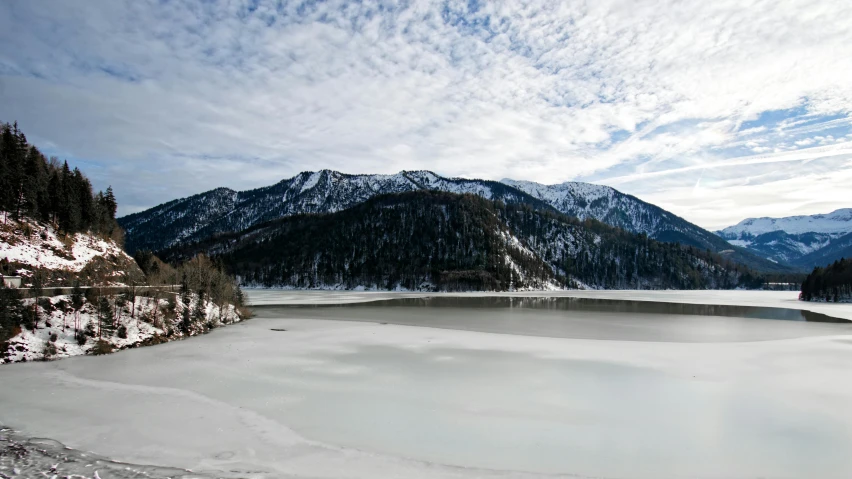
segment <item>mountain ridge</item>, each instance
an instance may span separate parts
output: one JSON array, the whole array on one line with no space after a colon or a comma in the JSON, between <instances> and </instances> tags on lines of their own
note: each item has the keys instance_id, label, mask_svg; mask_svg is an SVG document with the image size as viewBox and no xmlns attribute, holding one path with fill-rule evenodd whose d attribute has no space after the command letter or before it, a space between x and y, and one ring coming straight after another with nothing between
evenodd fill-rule
<instances>
[{"instance_id":1,"label":"mountain ridge","mask_svg":"<svg viewBox=\"0 0 852 479\"><path fill-rule=\"evenodd\" d=\"M664 289L727 288L755 285L760 279L749 270L705 250L651 240L647 235L631 233L590 219L583 220L520 203L512 204L488 200L476 195L422 190L410 192L379 195L342 212L295 215L278 219L240 231L177 246L163 252L163 257L174 262L201 253L210 254L239 276L243 285L321 289L488 290L578 288Z\"/></svg>"},{"instance_id":2,"label":"mountain ridge","mask_svg":"<svg viewBox=\"0 0 852 479\"><path fill-rule=\"evenodd\" d=\"M330 170L322 170L314 172L306 171L269 186L240 192L225 188L219 188L186 198L171 201L145 211L119 218L119 224L125 228L128 251L145 249L158 251L186 242L194 242L222 234L241 231L266 221L302 213L331 213L351 207L378 195L423 190L440 191L459 194L467 193L509 204L527 204L538 210L557 212L584 219L594 219L666 242L679 242L730 256L733 260L762 271L786 272L790 268L776 264L728 243L716 235L656 206L606 186L583 183L564 183L560 185L541 185L529 182L497 181L462 178L446 178L427 170L405 171L390 175L352 175Z\"/></svg>"},{"instance_id":3,"label":"mountain ridge","mask_svg":"<svg viewBox=\"0 0 852 479\"><path fill-rule=\"evenodd\" d=\"M806 269L827 265L843 257L849 257L852 252L852 208L842 208L827 214L802 215L778 218L763 217L746 219L736 224L715 232L722 238L735 245L743 247L773 261L781 261Z\"/></svg>"}]
</instances>

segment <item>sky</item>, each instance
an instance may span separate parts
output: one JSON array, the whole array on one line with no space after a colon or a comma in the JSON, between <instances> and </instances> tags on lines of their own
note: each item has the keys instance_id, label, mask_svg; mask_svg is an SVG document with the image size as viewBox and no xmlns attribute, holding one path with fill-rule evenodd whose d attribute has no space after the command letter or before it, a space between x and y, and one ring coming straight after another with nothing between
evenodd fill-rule
<instances>
[{"instance_id":1,"label":"sky","mask_svg":"<svg viewBox=\"0 0 852 479\"><path fill-rule=\"evenodd\" d=\"M548 183L583 181L608 185L669 210L701 226L715 230L749 217L824 213L852 205L852 65L852 1L830 0L466 1L107 0L5 0L0 3L0 121L17 121L32 143L82 169L99 189L114 186L122 215L221 186L241 190L269 185L298 173L326 168L352 173L391 173L426 168L441 175L491 179L510 178Z\"/></svg>"}]
</instances>

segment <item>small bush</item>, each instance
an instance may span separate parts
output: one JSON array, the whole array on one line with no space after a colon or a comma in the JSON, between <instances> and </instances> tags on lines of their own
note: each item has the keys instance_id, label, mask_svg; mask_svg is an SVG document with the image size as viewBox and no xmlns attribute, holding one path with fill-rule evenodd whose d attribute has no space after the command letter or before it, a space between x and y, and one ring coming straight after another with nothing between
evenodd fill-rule
<instances>
[{"instance_id":1,"label":"small bush","mask_svg":"<svg viewBox=\"0 0 852 479\"><path fill-rule=\"evenodd\" d=\"M127 337L127 330L126 326L122 325L118 328L117 333L116 333L118 337L122 339L126 339Z\"/></svg>"},{"instance_id":2,"label":"small bush","mask_svg":"<svg viewBox=\"0 0 852 479\"><path fill-rule=\"evenodd\" d=\"M255 316L254 315L254 311L249 308L244 306L241 306L237 307L237 312L241 319L244 320L250 319Z\"/></svg>"},{"instance_id":3,"label":"small bush","mask_svg":"<svg viewBox=\"0 0 852 479\"><path fill-rule=\"evenodd\" d=\"M78 331L75 336L76 341L78 345L82 346L86 344L87 339L87 335L82 332Z\"/></svg>"},{"instance_id":4,"label":"small bush","mask_svg":"<svg viewBox=\"0 0 852 479\"><path fill-rule=\"evenodd\" d=\"M56 333L52 333L49 338L49 341L52 342L56 342L58 338L57 334Z\"/></svg>"},{"instance_id":5,"label":"small bush","mask_svg":"<svg viewBox=\"0 0 852 479\"><path fill-rule=\"evenodd\" d=\"M86 325L84 329L84 332L86 336L93 337L95 336L95 330L94 321L90 320Z\"/></svg>"},{"instance_id":6,"label":"small bush","mask_svg":"<svg viewBox=\"0 0 852 479\"><path fill-rule=\"evenodd\" d=\"M94 355L100 355L111 354L114 350L113 345L107 341L102 339L97 341L93 347L90 352Z\"/></svg>"},{"instance_id":7,"label":"small bush","mask_svg":"<svg viewBox=\"0 0 852 479\"><path fill-rule=\"evenodd\" d=\"M43 358L46 360L51 358L56 355L57 351L55 344L51 343L52 342L48 342L44 344L43 354Z\"/></svg>"}]
</instances>

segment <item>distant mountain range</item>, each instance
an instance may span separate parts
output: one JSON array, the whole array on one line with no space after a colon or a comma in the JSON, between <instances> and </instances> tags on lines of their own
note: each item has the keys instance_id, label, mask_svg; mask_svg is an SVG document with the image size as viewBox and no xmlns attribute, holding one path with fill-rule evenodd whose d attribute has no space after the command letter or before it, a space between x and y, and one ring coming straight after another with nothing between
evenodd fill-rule
<instances>
[{"instance_id":1,"label":"distant mountain range","mask_svg":"<svg viewBox=\"0 0 852 479\"><path fill-rule=\"evenodd\" d=\"M511 205L524 204L536 210L556 212L581 219L592 219L664 242L679 243L721 254L734 261L761 272L791 272L792 267L770 261L741 247L732 245L718 236L658 207L605 186L574 182L548 185L506 179L501 182L474 179L446 178L429 171L405 171L392 175L351 175L329 170L304 172L268 187L240 192L223 188L176 200L119 219L119 224L126 230L126 246L130 252L143 249L158 251L177 245L205 240L223 234L239 232L269 221L299 214L315 214L339 212L382 194L422 191L436 191L460 194L467 193Z\"/></svg>"},{"instance_id":2,"label":"distant mountain range","mask_svg":"<svg viewBox=\"0 0 852 479\"><path fill-rule=\"evenodd\" d=\"M780 218L750 218L716 233L732 244L746 248L770 260L791 265L808 270L818 266L825 266L839 259L852 257L852 208L837 210L831 213L806 216L795 216Z\"/></svg>"},{"instance_id":3,"label":"distant mountain range","mask_svg":"<svg viewBox=\"0 0 852 479\"><path fill-rule=\"evenodd\" d=\"M707 250L661 242L592 220L583 221L550 210L533 208L525 204L490 201L477 196L433 191L416 191L376 196L342 212L314 215L295 215L260 224L240 232L217 236L193 243L183 243L161 252L165 260L182 260L203 252L216 257L240 277L242 284L254 286L307 288L439 290L446 291L573 288L578 287L634 289L709 289L758 286L761 280L751 271Z\"/></svg>"}]
</instances>

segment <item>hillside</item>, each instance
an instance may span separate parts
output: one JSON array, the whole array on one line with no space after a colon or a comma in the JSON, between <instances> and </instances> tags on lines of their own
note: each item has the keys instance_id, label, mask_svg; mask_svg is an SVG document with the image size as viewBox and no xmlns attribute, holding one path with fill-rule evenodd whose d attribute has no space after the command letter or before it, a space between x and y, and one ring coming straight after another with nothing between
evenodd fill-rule
<instances>
[{"instance_id":1,"label":"hillside","mask_svg":"<svg viewBox=\"0 0 852 479\"><path fill-rule=\"evenodd\" d=\"M583 222L559 213L486 200L476 196L426 191L379 196L342 212L318 215L297 215L256 226L239 233L225 235L164 251L164 257L175 261L204 251L218 258L247 285L310 288L442 290L498 290L576 287L645 289L666 288L731 288L752 282L755 278L748 270L702 250L660 242L589 220Z\"/></svg>"},{"instance_id":2,"label":"hillside","mask_svg":"<svg viewBox=\"0 0 852 479\"><path fill-rule=\"evenodd\" d=\"M852 302L852 258L838 260L825 267L817 267L807 277L802 285L801 299L807 301L844 302Z\"/></svg>"},{"instance_id":3,"label":"hillside","mask_svg":"<svg viewBox=\"0 0 852 479\"><path fill-rule=\"evenodd\" d=\"M82 354L99 354L122 348L167 341L199 333L247 317L248 312L242 308L242 295L234 280L203 256L194 258L174 268L151 256L141 255L138 262L129 256L121 246L123 234L115 219L117 204L111 189L94 194L89 180L80 170L54 158L48 159L15 126L0 122L0 276L21 276L22 289L10 288L0 282L0 363L53 358Z\"/></svg>"},{"instance_id":4,"label":"hillside","mask_svg":"<svg viewBox=\"0 0 852 479\"><path fill-rule=\"evenodd\" d=\"M173 201L142 212L120 218L119 223L126 231L128 251L133 252L142 249L157 251L185 241L196 241L222 233L241 231L263 222L297 214L337 212L363 202L377 195L422 190L450 191L457 193L472 193L487 198L513 203L523 202L547 208L547 206L523 193L500 183L476 180L447 179L425 171L403 172L393 175L350 175L328 170L305 172L271 186L242 192L221 188L187 198Z\"/></svg>"},{"instance_id":5,"label":"hillside","mask_svg":"<svg viewBox=\"0 0 852 479\"><path fill-rule=\"evenodd\" d=\"M828 214L774 218L751 218L717 232L719 236L733 244L744 248L773 261L788 263L805 270L827 265L838 259L849 256L852 249L852 209L840 209Z\"/></svg>"},{"instance_id":6,"label":"hillside","mask_svg":"<svg viewBox=\"0 0 852 479\"><path fill-rule=\"evenodd\" d=\"M568 182L551 185L546 185L533 182L505 179L501 182L519 189L544 202L563 214L581 219L593 219L631 232L644 234L659 241L687 245L721 254L733 261L762 272L786 273L794 270L780 261L770 261L743 248L729 243L715 234L687 221L680 217L659 207L618 191L611 187L578 182Z\"/></svg>"},{"instance_id":7,"label":"hillside","mask_svg":"<svg viewBox=\"0 0 852 479\"><path fill-rule=\"evenodd\" d=\"M3 337L4 321L0 317L0 364L26 361L59 359L86 354L105 354L124 349L157 344L200 334L219 327L241 321L241 317L234 305L220 305L194 294L184 299L175 300L173 295L127 297L123 295L105 295L98 299L96 291L89 291L89 299L83 298L75 309L73 295L63 295L39 298L37 305L34 299L24 299L16 313L24 318L22 327L11 338ZM11 290L0 291L0 296L8 295ZM7 298L0 298L0 303L5 302ZM0 305L0 309L7 309L5 305Z\"/></svg>"},{"instance_id":8,"label":"hillside","mask_svg":"<svg viewBox=\"0 0 852 479\"><path fill-rule=\"evenodd\" d=\"M10 219L4 224L0 223L0 274L10 276L22 276L24 286L38 282L42 287L69 286L76 280L84 284L123 285L129 280L137 282L142 280L143 274L133 259L112 239L91 233L59 234L53 226L27 218L16 220Z\"/></svg>"},{"instance_id":9,"label":"hillside","mask_svg":"<svg viewBox=\"0 0 852 479\"><path fill-rule=\"evenodd\" d=\"M312 213L332 213L346 209L380 195L424 190L476 195L489 200L498 200L508 204L526 204L538 210L559 212L582 219L593 219L666 242L677 242L728 255L730 259L761 271L786 272L791 268L769 261L729 244L717 236L666 211L608 187L579 183L548 186L508 180L502 182L457 178L447 179L428 171L404 171L394 175L349 175L333 171L324 170L317 172L305 172L268 187L242 192L221 188L190 197L172 201L145 211L119 218L119 224L126 229L128 251L145 250L158 251L186 241L199 241L219 234L238 232L268 221L293 215Z\"/></svg>"}]
</instances>

